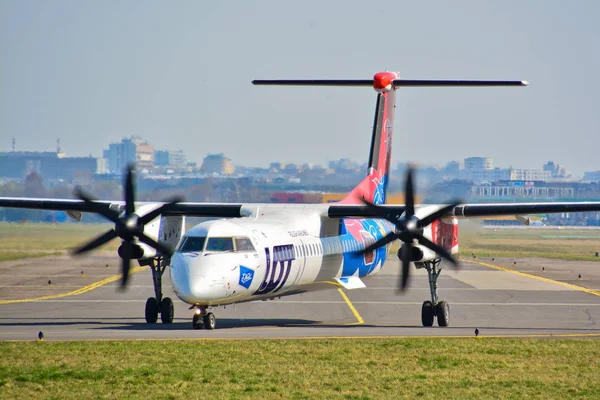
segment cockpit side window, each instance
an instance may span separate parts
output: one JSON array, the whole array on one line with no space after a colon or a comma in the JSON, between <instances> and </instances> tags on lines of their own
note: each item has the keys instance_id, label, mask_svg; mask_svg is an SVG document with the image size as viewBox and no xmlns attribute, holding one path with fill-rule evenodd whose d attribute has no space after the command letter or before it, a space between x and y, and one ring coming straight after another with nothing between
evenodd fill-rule
<instances>
[{"instance_id":1,"label":"cockpit side window","mask_svg":"<svg viewBox=\"0 0 600 400\"><path fill-rule=\"evenodd\" d=\"M178 250L177 251L182 253L189 252L202 252L204 248L205 240L206 242L206 237L199 237L189 236L184 238Z\"/></svg>"},{"instance_id":2,"label":"cockpit side window","mask_svg":"<svg viewBox=\"0 0 600 400\"><path fill-rule=\"evenodd\" d=\"M246 237L237 237L233 240L235 240L235 246L236 252L255 252L254 246L253 245L250 239Z\"/></svg>"},{"instance_id":3,"label":"cockpit side window","mask_svg":"<svg viewBox=\"0 0 600 400\"><path fill-rule=\"evenodd\" d=\"M234 250L233 243L233 237L212 237L208 239L206 247L206 252L230 252Z\"/></svg>"}]
</instances>

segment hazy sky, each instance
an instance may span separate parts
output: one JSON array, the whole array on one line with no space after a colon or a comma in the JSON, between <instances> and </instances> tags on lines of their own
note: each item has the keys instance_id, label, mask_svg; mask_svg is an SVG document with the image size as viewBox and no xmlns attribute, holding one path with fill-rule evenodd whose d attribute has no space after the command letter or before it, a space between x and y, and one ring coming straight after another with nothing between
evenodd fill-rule
<instances>
[{"instance_id":1,"label":"hazy sky","mask_svg":"<svg viewBox=\"0 0 600 400\"><path fill-rule=\"evenodd\" d=\"M184 149L190 160L199 161L208 153L223 152L237 164L265 166L271 161L323 163L344 157L366 162L376 99L372 88L331 88L253 87L250 80L259 78L369 78L381 70L399 71L405 79L521 79L531 81L528 88L415 88L399 90L392 163L407 161L441 165L470 156L490 156L498 167L539 168L549 159L562 163L573 173L600 169L600 0L481 1L238 1L40 1L0 0L0 151L10 151L12 138L17 138L17 150L54 150L57 137L68 155L101 155L101 150L126 135L140 135L160 149Z\"/></svg>"}]
</instances>

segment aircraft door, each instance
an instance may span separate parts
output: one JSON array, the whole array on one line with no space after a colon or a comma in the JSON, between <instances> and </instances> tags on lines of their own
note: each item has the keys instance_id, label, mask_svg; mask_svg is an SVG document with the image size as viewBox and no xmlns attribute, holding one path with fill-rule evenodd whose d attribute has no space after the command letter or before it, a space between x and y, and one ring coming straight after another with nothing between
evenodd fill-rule
<instances>
[{"instance_id":1,"label":"aircraft door","mask_svg":"<svg viewBox=\"0 0 600 400\"><path fill-rule=\"evenodd\" d=\"M305 252L304 254L305 248L305 243L301 238L297 238L295 250L295 259L294 261L295 265L293 274L293 279L290 280L292 285L294 285L300 282L305 270L306 266L307 258Z\"/></svg>"}]
</instances>

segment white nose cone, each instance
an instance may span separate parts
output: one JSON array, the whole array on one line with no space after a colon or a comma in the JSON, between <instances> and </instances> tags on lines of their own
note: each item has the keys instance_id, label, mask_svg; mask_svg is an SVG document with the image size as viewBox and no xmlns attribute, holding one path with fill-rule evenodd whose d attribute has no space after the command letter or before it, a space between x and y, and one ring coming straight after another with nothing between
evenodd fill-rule
<instances>
[{"instance_id":1,"label":"white nose cone","mask_svg":"<svg viewBox=\"0 0 600 400\"><path fill-rule=\"evenodd\" d=\"M209 288L207 281L206 276L199 271L199 268L193 264L197 264L197 256L191 255L174 254L170 271L173 290L182 301L193 304L196 298L204 297L209 293L205 293Z\"/></svg>"},{"instance_id":2,"label":"white nose cone","mask_svg":"<svg viewBox=\"0 0 600 400\"><path fill-rule=\"evenodd\" d=\"M227 296L226 285L223 279L222 274L218 273L219 269L208 263L200 257L177 254L173 257L172 265L170 271L173 289L177 296L183 301L189 304L202 304L209 305Z\"/></svg>"}]
</instances>

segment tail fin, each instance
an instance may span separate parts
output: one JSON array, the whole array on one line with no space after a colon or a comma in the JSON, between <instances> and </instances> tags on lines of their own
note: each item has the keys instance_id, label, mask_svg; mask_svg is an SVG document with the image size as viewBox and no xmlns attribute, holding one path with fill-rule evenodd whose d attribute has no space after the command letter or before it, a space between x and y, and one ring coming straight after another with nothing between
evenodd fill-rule
<instances>
[{"instance_id":1,"label":"tail fin","mask_svg":"<svg viewBox=\"0 0 600 400\"><path fill-rule=\"evenodd\" d=\"M363 198L375 204L383 204L386 200L386 196L392 145L392 134L394 114L396 89L400 87L452 87L467 86L471 87L500 86L527 86L527 81L484 81L462 80L411 80L399 79L399 74L392 72L380 72L375 75L373 80L255 80L251 83L258 85L286 85L309 86L345 86L349 87L362 86L371 86L378 92L373 133L370 152L368 173L366 178L353 189L340 203L353 204L361 204Z\"/></svg>"},{"instance_id":2,"label":"tail fin","mask_svg":"<svg viewBox=\"0 0 600 400\"><path fill-rule=\"evenodd\" d=\"M396 87L390 84L398 78L398 74L393 72L383 72L375 75L373 85L378 92L375 111L375 116L369 158L367 176L340 202L348 204L361 204L361 199L363 198L374 204L384 204L386 200L387 188L391 158L393 125L396 94Z\"/></svg>"}]
</instances>

